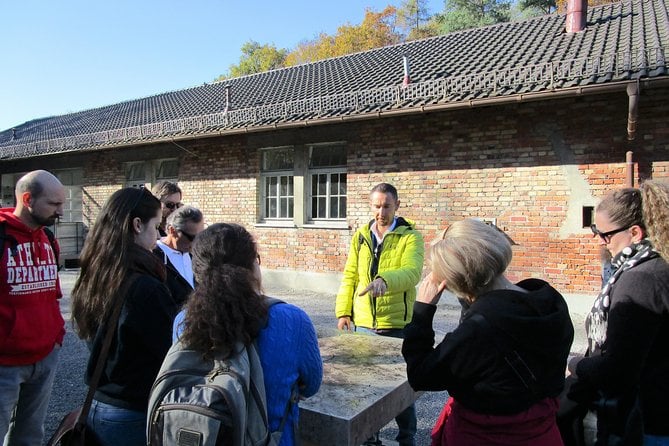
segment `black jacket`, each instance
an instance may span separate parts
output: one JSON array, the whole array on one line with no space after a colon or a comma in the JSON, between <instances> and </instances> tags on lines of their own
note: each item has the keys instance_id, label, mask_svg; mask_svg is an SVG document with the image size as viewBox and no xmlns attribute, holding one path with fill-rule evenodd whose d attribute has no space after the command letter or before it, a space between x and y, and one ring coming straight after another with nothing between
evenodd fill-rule
<instances>
[{"instance_id":1,"label":"black jacket","mask_svg":"<svg viewBox=\"0 0 669 446\"><path fill-rule=\"evenodd\" d=\"M169 258L161 248L156 246L153 251L153 252L165 266L166 270L166 285L177 304L181 307L186 301L193 289L189 283L179 272L170 261Z\"/></svg>"},{"instance_id":2,"label":"black jacket","mask_svg":"<svg viewBox=\"0 0 669 446\"><path fill-rule=\"evenodd\" d=\"M610 293L611 305L608 318L607 335L603 350L578 361L575 370L580 382L613 397L639 392L645 434L669 436L669 350L669 266L662 258L658 257L642 263L622 273L613 286Z\"/></svg>"},{"instance_id":3,"label":"black jacket","mask_svg":"<svg viewBox=\"0 0 669 446\"><path fill-rule=\"evenodd\" d=\"M150 389L166 354L172 343L172 324L179 308L163 282L164 276L163 268L154 256L148 251L131 269L136 272L128 289L102 376L95 395L96 400L131 410L146 411ZM86 374L86 384L91 379L104 338L106 327L101 327L93 341Z\"/></svg>"},{"instance_id":4,"label":"black jacket","mask_svg":"<svg viewBox=\"0 0 669 446\"><path fill-rule=\"evenodd\" d=\"M481 295L468 309L459 326L435 347L432 322L436 309L435 305L415 303L413 321L406 327L402 352L406 360L409 383L416 390L447 390L460 404L478 413L500 415L514 414L526 410L539 401L548 397L557 397L564 386L566 363L573 339L574 331L566 303L560 294L543 280L531 279L517 283L529 293L506 290L497 290ZM537 379L531 389L525 386L506 361L500 345L506 345L517 352ZM488 329L471 318L478 313L489 322ZM500 342L495 342L492 336L500 336Z\"/></svg>"}]
</instances>

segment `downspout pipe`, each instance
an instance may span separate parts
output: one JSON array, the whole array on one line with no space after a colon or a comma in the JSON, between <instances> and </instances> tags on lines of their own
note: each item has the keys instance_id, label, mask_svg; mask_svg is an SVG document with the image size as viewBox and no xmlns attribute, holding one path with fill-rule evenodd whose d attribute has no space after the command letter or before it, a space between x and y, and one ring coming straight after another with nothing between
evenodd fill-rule
<instances>
[{"instance_id":1,"label":"downspout pipe","mask_svg":"<svg viewBox=\"0 0 669 446\"><path fill-rule=\"evenodd\" d=\"M636 135L636 126L638 113L639 93L639 83L629 83L626 89L628 97L628 112L627 135L627 139L630 141L634 140Z\"/></svg>"},{"instance_id":2,"label":"downspout pipe","mask_svg":"<svg viewBox=\"0 0 669 446\"><path fill-rule=\"evenodd\" d=\"M630 188L634 187L634 173L633 152L628 150L626 153L626 187L630 187Z\"/></svg>"}]
</instances>

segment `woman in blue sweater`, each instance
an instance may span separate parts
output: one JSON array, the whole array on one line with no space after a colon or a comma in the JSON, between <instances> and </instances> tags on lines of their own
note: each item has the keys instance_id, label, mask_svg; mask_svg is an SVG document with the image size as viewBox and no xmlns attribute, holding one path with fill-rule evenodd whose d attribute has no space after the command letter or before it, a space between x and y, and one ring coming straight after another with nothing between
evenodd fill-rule
<instances>
[{"instance_id":1,"label":"woman in blue sweater","mask_svg":"<svg viewBox=\"0 0 669 446\"><path fill-rule=\"evenodd\" d=\"M306 313L298 307L286 303L269 306L267 297L262 294L261 277L257 247L250 233L240 225L220 223L210 226L198 235L194 242L191 253L194 273L197 285L186 304L185 308L174 321L174 336L190 348L208 355L221 355L231 351L237 341L248 345L256 339L263 369L270 431L278 430L294 386L298 386L300 397L310 397L318 391L322 378L322 362L314 327ZM280 445L295 445L295 432L299 411L295 403L286 420Z\"/></svg>"}]
</instances>

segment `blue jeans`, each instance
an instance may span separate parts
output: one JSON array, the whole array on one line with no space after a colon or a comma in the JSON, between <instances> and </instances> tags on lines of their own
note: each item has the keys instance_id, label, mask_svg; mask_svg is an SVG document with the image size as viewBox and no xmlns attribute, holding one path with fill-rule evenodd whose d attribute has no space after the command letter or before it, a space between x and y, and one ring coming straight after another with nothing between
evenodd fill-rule
<instances>
[{"instance_id":1,"label":"blue jeans","mask_svg":"<svg viewBox=\"0 0 669 446\"><path fill-rule=\"evenodd\" d=\"M37 363L23 366L0 366L0 439L4 439L3 446L38 445L42 444L44 433L44 423L58 362L60 346L56 345L50 354Z\"/></svg>"},{"instance_id":2,"label":"blue jeans","mask_svg":"<svg viewBox=\"0 0 669 446\"><path fill-rule=\"evenodd\" d=\"M398 426L398 433L396 440L400 446L415 446L415 435L417 431L417 420L415 404L412 404L399 414L396 416L395 420ZM385 336L403 339L404 335L403 329L398 328L392 329L388 329L377 331L363 327L358 327L356 326L354 331L366 334Z\"/></svg>"},{"instance_id":3,"label":"blue jeans","mask_svg":"<svg viewBox=\"0 0 669 446\"><path fill-rule=\"evenodd\" d=\"M129 446L144 446L147 444L146 435L146 412L136 411L122 408L98 401L94 399L88 417L88 424L92 427L100 441L102 446L116 446L120 445Z\"/></svg>"},{"instance_id":4,"label":"blue jeans","mask_svg":"<svg viewBox=\"0 0 669 446\"><path fill-rule=\"evenodd\" d=\"M660 436L648 435L644 435L643 446L669 446L669 436Z\"/></svg>"}]
</instances>

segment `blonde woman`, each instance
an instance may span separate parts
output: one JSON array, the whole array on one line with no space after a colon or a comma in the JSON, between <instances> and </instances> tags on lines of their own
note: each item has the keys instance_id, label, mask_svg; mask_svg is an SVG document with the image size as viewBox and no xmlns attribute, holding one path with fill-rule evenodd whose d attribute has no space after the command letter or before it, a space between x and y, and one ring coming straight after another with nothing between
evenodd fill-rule
<instances>
[{"instance_id":1,"label":"blonde woman","mask_svg":"<svg viewBox=\"0 0 669 446\"><path fill-rule=\"evenodd\" d=\"M428 265L431 271L420 284L412 321L406 328L402 352L406 360L409 383L416 390L448 391L454 400L443 430L432 442L439 445L561 445L562 441L555 421L559 395L564 385L565 368L573 337L573 328L565 301L559 293L543 280L533 279L513 283L503 275L512 258L511 246L505 234L495 228L472 218L454 223L432 244ZM432 323L438 301L444 289L459 297L466 308L459 326L436 345Z\"/></svg>"}]
</instances>

